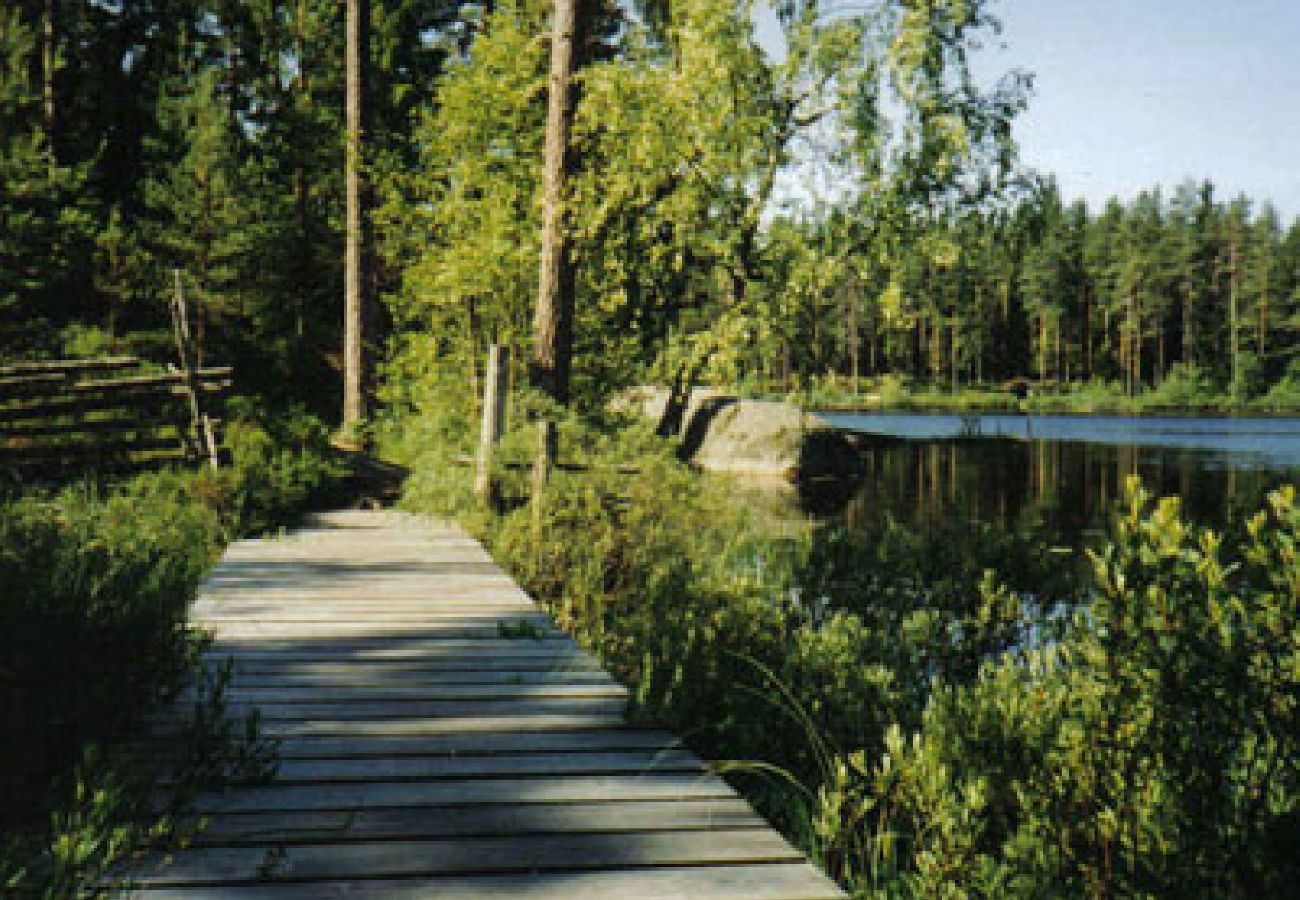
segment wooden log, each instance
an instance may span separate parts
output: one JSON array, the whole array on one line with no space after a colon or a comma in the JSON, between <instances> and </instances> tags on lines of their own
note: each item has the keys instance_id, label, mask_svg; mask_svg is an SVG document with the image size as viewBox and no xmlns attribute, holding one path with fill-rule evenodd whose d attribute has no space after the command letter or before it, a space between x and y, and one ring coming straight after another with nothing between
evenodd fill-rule
<instances>
[{"instance_id":1,"label":"wooden log","mask_svg":"<svg viewBox=\"0 0 1300 900\"><path fill-rule=\"evenodd\" d=\"M138 367L142 363L138 358L130 356L120 356L88 359L47 360L13 363L0 367L0 378L29 375L60 374L72 374L89 371L107 371L120 370Z\"/></svg>"},{"instance_id":2,"label":"wooden log","mask_svg":"<svg viewBox=\"0 0 1300 900\"><path fill-rule=\"evenodd\" d=\"M491 472L493 448L503 433L506 408L509 358L503 346L494 344L489 351L487 373L483 403L481 428L475 482L475 493L481 503L488 503L491 495Z\"/></svg>"},{"instance_id":3,"label":"wooden log","mask_svg":"<svg viewBox=\"0 0 1300 900\"><path fill-rule=\"evenodd\" d=\"M167 429L179 430L185 426L180 420L161 417L148 419L135 417L122 419L100 419L88 421L68 420L57 422L45 422L7 426L0 428L0 443L7 439L36 438L54 436L86 435L108 433L137 433Z\"/></svg>"},{"instance_id":4,"label":"wooden log","mask_svg":"<svg viewBox=\"0 0 1300 900\"><path fill-rule=\"evenodd\" d=\"M32 397L55 397L96 393L107 393L165 386L183 385L187 383L184 373L168 372L117 378L74 381L58 374L0 381L0 401ZM231 378L232 370L228 367L214 367L198 372L200 381L207 383Z\"/></svg>"},{"instance_id":5,"label":"wooden log","mask_svg":"<svg viewBox=\"0 0 1300 900\"><path fill-rule=\"evenodd\" d=\"M145 437L115 441L106 441L86 444L7 446L0 444L0 458L7 463L32 465L57 464L86 460L105 459L141 452L175 449L180 452L181 446L178 438Z\"/></svg>"},{"instance_id":6,"label":"wooden log","mask_svg":"<svg viewBox=\"0 0 1300 900\"><path fill-rule=\"evenodd\" d=\"M184 387L170 385L137 388L114 394L59 397L14 405L0 405L0 423L32 420L61 415L75 415L90 412L124 409L157 409L160 403L182 402L187 398ZM228 394L232 386L229 381L204 384L203 391L211 399L218 399Z\"/></svg>"},{"instance_id":7,"label":"wooden log","mask_svg":"<svg viewBox=\"0 0 1300 900\"><path fill-rule=\"evenodd\" d=\"M0 397L11 396L22 396L21 392L32 388L47 389L52 385L63 385L67 383L68 376L61 373L51 373L26 376L6 377L0 377Z\"/></svg>"}]
</instances>

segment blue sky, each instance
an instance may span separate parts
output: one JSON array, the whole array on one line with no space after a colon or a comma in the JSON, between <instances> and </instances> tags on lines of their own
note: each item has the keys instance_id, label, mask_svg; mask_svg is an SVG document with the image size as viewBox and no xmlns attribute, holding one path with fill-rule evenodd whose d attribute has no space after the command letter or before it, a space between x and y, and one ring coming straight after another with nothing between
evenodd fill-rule
<instances>
[{"instance_id":1,"label":"blue sky","mask_svg":"<svg viewBox=\"0 0 1300 900\"><path fill-rule=\"evenodd\" d=\"M1300 215L1300 0L998 0L992 8L1003 22L1002 48L992 44L981 54L978 69L986 73L1021 67L1036 74L1034 97L1016 127L1023 163L1056 175L1064 195L1099 202L1113 194L1125 199L1154 184L1173 185L1186 178L1211 177L1224 197L1242 192L1258 200L1271 199L1287 219Z\"/></svg>"},{"instance_id":2,"label":"blue sky","mask_svg":"<svg viewBox=\"0 0 1300 900\"><path fill-rule=\"evenodd\" d=\"M1300 215L1300 0L992 0L989 10L1003 21L1004 31L973 58L976 71L986 80L1016 67L1035 74L1035 88L1028 110L1018 118L1015 129L1024 165L1055 175L1067 200L1082 197L1097 207L1112 195L1129 200L1141 190L1161 185L1169 190L1183 180L1211 178L1224 199L1243 192L1257 201L1272 200L1286 222ZM772 51L781 52L771 11L758 14L759 40Z\"/></svg>"}]
</instances>

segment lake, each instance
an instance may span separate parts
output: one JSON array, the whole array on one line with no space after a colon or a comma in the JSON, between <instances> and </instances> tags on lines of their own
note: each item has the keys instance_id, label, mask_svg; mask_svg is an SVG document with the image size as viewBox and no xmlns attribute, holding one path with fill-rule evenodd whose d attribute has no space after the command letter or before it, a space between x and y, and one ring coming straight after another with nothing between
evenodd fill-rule
<instances>
[{"instance_id":1,"label":"lake","mask_svg":"<svg viewBox=\"0 0 1300 900\"><path fill-rule=\"evenodd\" d=\"M834 505L849 526L888 516L911 527L953 519L989 522L1008 528L1037 528L1071 543L1101 527L1128 475L1137 474L1157 494L1180 494L1190 519L1218 527L1262 507L1266 492L1282 484L1300 482L1300 418L1171 417L910 413L819 413L837 427L853 432L864 458L866 477L849 491L841 489Z\"/></svg>"}]
</instances>

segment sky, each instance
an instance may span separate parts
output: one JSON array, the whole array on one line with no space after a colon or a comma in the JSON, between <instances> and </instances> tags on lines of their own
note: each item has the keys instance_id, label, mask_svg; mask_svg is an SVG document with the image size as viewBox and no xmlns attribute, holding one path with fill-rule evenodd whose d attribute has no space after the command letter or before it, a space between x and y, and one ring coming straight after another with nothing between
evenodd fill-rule
<instances>
[{"instance_id":1,"label":"sky","mask_svg":"<svg viewBox=\"0 0 1300 900\"><path fill-rule=\"evenodd\" d=\"M1002 47L992 41L980 55L977 68L983 75L1019 67L1035 74L1035 93L1015 127L1023 164L1055 175L1066 198L1082 197L1097 205L1113 194L1125 200L1154 185L1171 187L1188 178L1214 180L1222 198L1242 192L1259 201L1272 200L1287 221L1300 215L1300 0L996 0L991 9L1003 22Z\"/></svg>"},{"instance_id":2,"label":"sky","mask_svg":"<svg viewBox=\"0 0 1300 900\"><path fill-rule=\"evenodd\" d=\"M1022 165L1056 177L1066 201L1081 197L1097 208L1113 195L1128 201L1140 191L1161 185L1168 191L1184 180L1211 178L1223 200L1243 193L1257 201L1272 200L1286 222L1300 216L1300 0L991 0L989 10L1003 22L1003 32L971 58L976 72L985 82L1013 68L1032 72L1036 83L1027 109L1014 123ZM769 12L757 18L759 41L779 54L776 23Z\"/></svg>"}]
</instances>

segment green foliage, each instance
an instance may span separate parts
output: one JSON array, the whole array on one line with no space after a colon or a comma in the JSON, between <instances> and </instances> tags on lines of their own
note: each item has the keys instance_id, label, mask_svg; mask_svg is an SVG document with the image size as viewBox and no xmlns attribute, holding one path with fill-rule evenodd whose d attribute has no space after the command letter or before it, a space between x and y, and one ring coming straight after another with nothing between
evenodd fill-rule
<instances>
[{"instance_id":1,"label":"green foliage","mask_svg":"<svg viewBox=\"0 0 1300 900\"><path fill-rule=\"evenodd\" d=\"M1077 614L1060 641L1039 649L1020 649L988 662L972 685L937 684L916 733L890 732L878 763L861 754L847 757L822 797L823 817L838 812L852 826L839 835L839 853L866 861L855 874L864 891L911 896L1280 896L1296 878L1296 818L1300 805L1296 656L1300 518L1290 488L1270 496L1271 509L1254 517L1241 546L1226 546L1220 536L1182 522L1176 499L1156 503L1133 481L1107 547L1092 557L1095 583L1091 603Z\"/></svg>"},{"instance_id":2,"label":"green foliage","mask_svg":"<svg viewBox=\"0 0 1300 900\"><path fill-rule=\"evenodd\" d=\"M771 58L756 40L752 5L734 0L703 0L654 6L646 27L602 11L606 28L580 71L572 138L574 166L566 202L578 296L574 387L588 401L639 379L740 378L791 339L802 298L855 291L851 271L834 258L848 242L866 241L856 220L885 215L866 199L888 189L894 218L918 217L924 207L975 202L1005 167L1006 123L1020 107L1018 88L1006 83L987 96L970 82L965 57L989 22L981 2L927 7L891 0L874 16L849 7L811 2L781 6L785 54ZM527 357L536 274L541 138L546 82L545 3L516 0L494 5L468 54L453 61L415 135L422 167L385 173L381 231L389 265L402 276L388 302L404 331L431 334L429 340L398 339L398 364L417 369L431 353L469 369L490 342L511 344ZM765 222L797 150L815 150L863 192L840 210L838 243L828 237L813 248L800 245L798 231ZM408 352L423 355L409 366L403 360Z\"/></svg>"}]
</instances>

